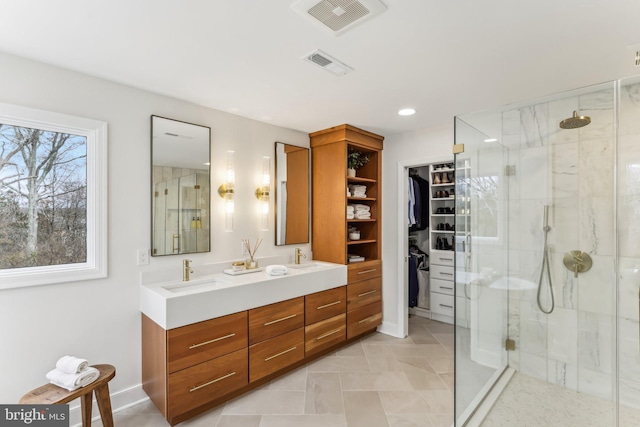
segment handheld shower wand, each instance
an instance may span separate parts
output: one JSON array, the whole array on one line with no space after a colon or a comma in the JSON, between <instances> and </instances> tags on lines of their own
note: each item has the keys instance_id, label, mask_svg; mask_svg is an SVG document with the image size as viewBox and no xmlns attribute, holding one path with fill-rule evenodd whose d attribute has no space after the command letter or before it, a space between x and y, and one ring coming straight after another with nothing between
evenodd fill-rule
<instances>
[{"instance_id":1,"label":"handheld shower wand","mask_svg":"<svg viewBox=\"0 0 640 427\"><path fill-rule=\"evenodd\" d=\"M543 228L544 238L543 255L542 264L539 278L537 294L537 305L542 312L546 314L553 312L555 305L549 261L547 237L550 230L551 229L548 224L549 205L544 205L543 220ZM543 308L541 301L541 294L543 275L544 277L545 265L546 267L547 275L549 287L549 291L551 300L551 307L548 311Z\"/></svg>"}]
</instances>

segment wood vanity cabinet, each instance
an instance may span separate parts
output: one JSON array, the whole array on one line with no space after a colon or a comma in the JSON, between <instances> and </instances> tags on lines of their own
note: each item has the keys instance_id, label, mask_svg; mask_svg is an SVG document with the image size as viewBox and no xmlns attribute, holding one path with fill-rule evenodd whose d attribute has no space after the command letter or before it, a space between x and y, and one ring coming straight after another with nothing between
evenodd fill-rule
<instances>
[{"instance_id":1,"label":"wood vanity cabinet","mask_svg":"<svg viewBox=\"0 0 640 427\"><path fill-rule=\"evenodd\" d=\"M334 346L346 340L346 309L347 303L346 286L332 289L308 295L305 298L305 354L308 356Z\"/></svg>"},{"instance_id":2,"label":"wood vanity cabinet","mask_svg":"<svg viewBox=\"0 0 640 427\"><path fill-rule=\"evenodd\" d=\"M304 297L297 298L249 310L249 340L250 344L249 351L249 381L253 382L280 370L304 358Z\"/></svg>"},{"instance_id":3,"label":"wood vanity cabinet","mask_svg":"<svg viewBox=\"0 0 640 427\"><path fill-rule=\"evenodd\" d=\"M382 160L383 137L345 124L309 134L312 153L312 188L313 208L312 249L315 259L348 265L347 308L347 340L377 328L382 322L381 206ZM352 149L370 157L368 163L356 170L356 177L347 176L347 156ZM363 204L369 207L370 218L347 218L347 208L349 204ZM347 196L349 185L366 186L366 197ZM360 233L360 239L349 240L349 227L356 227ZM349 262L349 255L360 256L365 261Z\"/></svg>"},{"instance_id":4,"label":"wood vanity cabinet","mask_svg":"<svg viewBox=\"0 0 640 427\"><path fill-rule=\"evenodd\" d=\"M246 311L173 329L167 331L142 314L142 370L143 388L164 416L172 423L182 421L181 416L191 411L247 385L249 381L248 370L248 333L247 312Z\"/></svg>"}]
</instances>

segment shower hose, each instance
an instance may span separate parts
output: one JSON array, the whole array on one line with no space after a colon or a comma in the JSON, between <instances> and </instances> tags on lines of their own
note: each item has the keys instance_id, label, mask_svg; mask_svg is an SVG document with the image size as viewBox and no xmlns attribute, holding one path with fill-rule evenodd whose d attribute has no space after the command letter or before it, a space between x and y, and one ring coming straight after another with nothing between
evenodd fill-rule
<instances>
[{"instance_id":1,"label":"shower hose","mask_svg":"<svg viewBox=\"0 0 640 427\"><path fill-rule=\"evenodd\" d=\"M544 225L543 223L544 241L542 265L539 278L537 294L537 305L542 312L546 314L553 312L555 305L549 261L547 237L550 228L548 225L548 207L546 204L544 207ZM549 287L549 291L551 299L551 307L548 311L543 308L541 301L542 282L546 266L546 269Z\"/></svg>"}]
</instances>

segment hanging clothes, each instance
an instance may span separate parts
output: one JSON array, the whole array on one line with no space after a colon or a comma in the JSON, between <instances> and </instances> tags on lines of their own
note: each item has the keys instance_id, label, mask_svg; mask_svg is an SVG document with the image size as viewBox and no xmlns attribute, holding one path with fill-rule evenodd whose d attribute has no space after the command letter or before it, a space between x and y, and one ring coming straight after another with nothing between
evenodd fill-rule
<instances>
[{"instance_id":1,"label":"hanging clothes","mask_svg":"<svg viewBox=\"0 0 640 427\"><path fill-rule=\"evenodd\" d=\"M412 256L409 256L409 269L408 273L409 285L409 299L408 303L409 307L413 307L417 306L418 295L419 291L418 278L418 271L416 259Z\"/></svg>"},{"instance_id":2,"label":"hanging clothes","mask_svg":"<svg viewBox=\"0 0 640 427\"><path fill-rule=\"evenodd\" d=\"M428 181L421 177L415 173L411 173L409 177L409 181L408 185L409 189L409 224L410 226L409 231L425 230L429 225L429 197L430 193Z\"/></svg>"}]
</instances>

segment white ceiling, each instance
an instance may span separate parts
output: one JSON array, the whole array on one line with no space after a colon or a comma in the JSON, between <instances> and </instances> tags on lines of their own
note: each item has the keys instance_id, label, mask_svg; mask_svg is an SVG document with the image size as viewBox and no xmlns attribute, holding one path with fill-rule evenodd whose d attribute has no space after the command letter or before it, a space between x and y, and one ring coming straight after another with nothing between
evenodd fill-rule
<instances>
[{"instance_id":1,"label":"white ceiling","mask_svg":"<svg viewBox=\"0 0 640 427\"><path fill-rule=\"evenodd\" d=\"M290 9L295 0L1 0L0 51L64 67L273 124L308 132L348 123L386 136L452 122L453 116L610 80L635 73L626 47L640 43L640 0L382 0L388 10L337 37L328 33ZM300 59L318 48L356 70L340 78ZM419 112L411 117L397 116L398 108L412 106Z\"/></svg>"}]
</instances>

